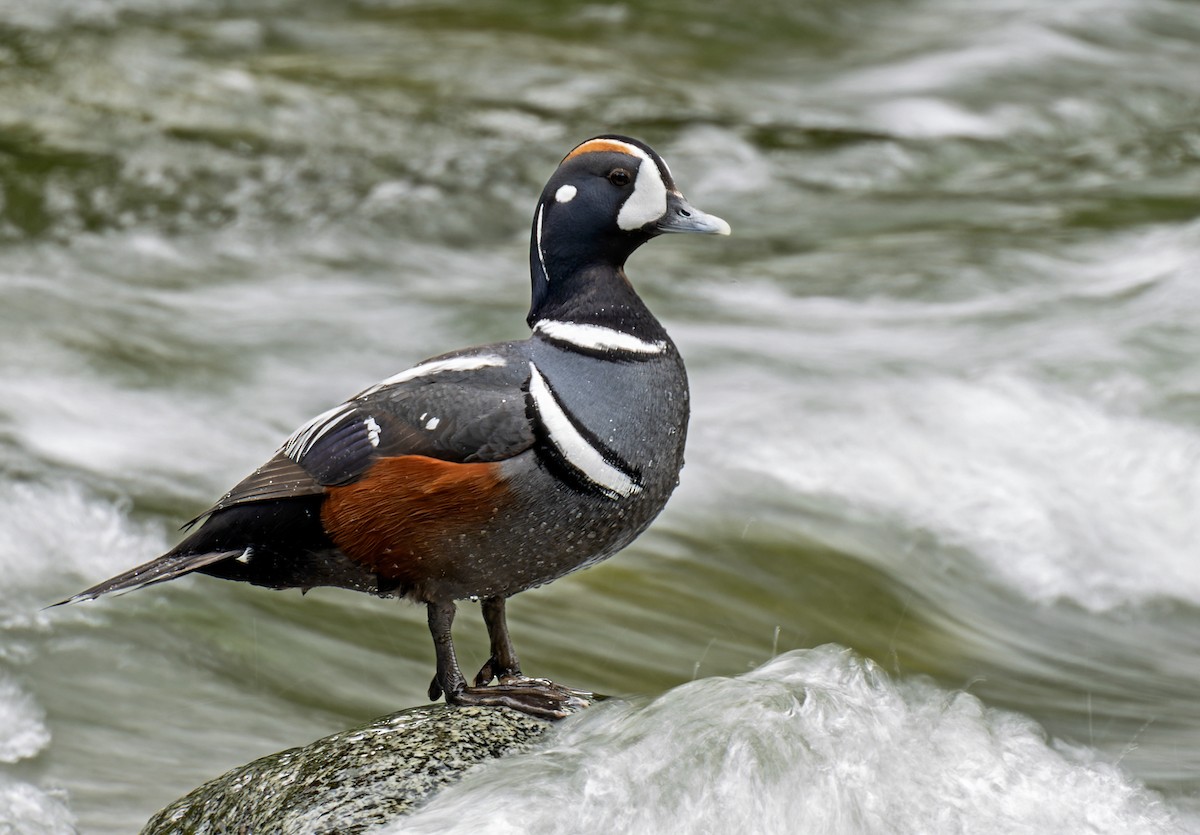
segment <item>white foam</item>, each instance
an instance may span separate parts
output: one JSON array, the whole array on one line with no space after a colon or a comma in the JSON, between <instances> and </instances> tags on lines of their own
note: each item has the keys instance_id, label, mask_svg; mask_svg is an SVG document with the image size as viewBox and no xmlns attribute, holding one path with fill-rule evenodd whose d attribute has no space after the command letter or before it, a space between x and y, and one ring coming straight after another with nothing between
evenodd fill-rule
<instances>
[{"instance_id":1,"label":"white foam","mask_svg":"<svg viewBox=\"0 0 1200 835\"><path fill-rule=\"evenodd\" d=\"M942 31L931 30L922 49L908 50L893 58L889 51L880 51L881 61L875 65L841 74L830 87L843 93L889 98L911 92L952 88L1011 72L1015 64L1030 69L1056 62L1105 62L1112 56L1108 50L1062 30L1055 7L1040 7L1050 13L1041 16L1037 7L1029 6L1026 14L1013 16L1002 12L986 22L976 18L974 27L965 29L963 20L947 15L942 22ZM1110 5L1103 10L1106 14L1113 10Z\"/></svg>"},{"instance_id":2,"label":"white foam","mask_svg":"<svg viewBox=\"0 0 1200 835\"><path fill-rule=\"evenodd\" d=\"M986 707L972 695L944 691L925 681L892 681L872 665L837 647L787 653L744 677L705 679L677 688L643 709L627 703L602 703L565 724L543 749L497 761L477 770L391 831L395 833L707 832L810 833L956 832L982 833L1042 832L1129 835L1184 832L1185 823L1155 795L1111 765L1095 761L1089 752L1056 745L1030 719Z\"/></svg>"},{"instance_id":3,"label":"white foam","mask_svg":"<svg viewBox=\"0 0 1200 835\"><path fill-rule=\"evenodd\" d=\"M986 138L998 138L1021 126L1029 117L1014 108L997 108L985 113L973 112L951 101L928 97L907 97L882 102L870 108L865 117L869 123L890 134L918 138L961 137Z\"/></svg>"},{"instance_id":4,"label":"white foam","mask_svg":"<svg viewBox=\"0 0 1200 835\"><path fill-rule=\"evenodd\" d=\"M1200 563L1194 556L1200 535L1200 434L1160 421L1125 414L1014 375L995 373L972 379L941 377L848 382L809 387L802 399L792 394L764 395L755 410L789 417L785 423L760 428L750 443L712 453L726 457L729 468L748 468L770 476L810 500L831 501L908 532L932 533L944 547L968 551L995 580L1040 603L1067 598L1095 611L1165 597L1200 602ZM931 558L897 549L889 558Z\"/></svg>"},{"instance_id":5,"label":"white foam","mask_svg":"<svg viewBox=\"0 0 1200 835\"><path fill-rule=\"evenodd\" d=\"M122 388L100 378L68 375L56 370L13 375L0 382L0 398L11 416L24 451L37 460L70 470L101 484L127 482L130 491L179 496L191 489L198 504L221 492L223 479L252 468L253 457L237 465L244 438L232 433L253 434L269 439L263 445L262 458L268 457L277 435L263 431L262 421L235 421L205 398L185 398L158 390Z\"/></svg>"},{"instance_id":6,"label":"white foam","mask_svg":"<svg viewBox=\"0 0 1200 835\"><path fill-rule=\"evenodd\" d=\"M66 806L58 792L44 790L33 785L0 775L0 832L18 835L59 835L76 832L76 819Z\"/></svg>"},{"instance_id":7,"label":"white foam","mask_svg":"<svg viewBox=\"0 0 1200 835\"><path fill-rule=\"evenodd\" d=\"M55 793L0 773L0 833L57 833L74 831L75 819ZM0 763L12 764L35 757L50 744L50 736L43 709L16 682L0 674Z\"/></svg>"},{"instance_id":8,"label":"white foam","mask_svg":"<svg viewBox=\"0 0 1200 835\"><path fill-rule=\"evenodd\" d=\"M49 744L50 735L45 723L44 711L15 682L0 674L0 763L14 763L35 756Z\"/></svg>"},{"instance_id":9,"label":"white foam","mask_svg":"<svg viewBox=\"0 0 1200 835\"><path fill-rule=\"evenodd\" d=\"M1165 598L1200 603L1200 562L1194 555L1200 537L1200 437L1190 413L1196 375L1166 356L1187 357L1198 347L1191 324L1200 310L1200 291L1193 266L1200 248L1200 223L1181 227L1152 228L1050 253L1011 253L990 268L1013 278L1001 288L941 299L824 297L788 293L780 283L709 291L754 321L753 330L740 324L674 333L680 344L703 340L711 352L738 358L736 366L696 382L690 465L749 471L776 479L792 508L820 505L848 520L869 518L892 537L887 560L978 560L993 579L1038 603L1069 599L1095 612ZM746 352L795 369L787 386L780 388L778 375L747 367ZM895 252L866 253L868 273ZM957 266L932 260L930 273L942 278ZM906 550L899 541L922 536L923 548ZM746 415L770 416L746 431ZM929 534L944 553L929 554Z\"/></svg>"},{"instance_id":10,"label":"white foam","mask_svg":"<svg viewBox=\"0 0 1200 835\"><path fill-rule=\"evenodd\" d=\"M79 588L162 553L167 543L164 534L150 526L133 523L119 504L88 495L74 483L33 484L33 483L0 484L0 573L6 580L0 587L0 617L22 620L39 617L40 609Z\"/></svg>"}]
</instances>

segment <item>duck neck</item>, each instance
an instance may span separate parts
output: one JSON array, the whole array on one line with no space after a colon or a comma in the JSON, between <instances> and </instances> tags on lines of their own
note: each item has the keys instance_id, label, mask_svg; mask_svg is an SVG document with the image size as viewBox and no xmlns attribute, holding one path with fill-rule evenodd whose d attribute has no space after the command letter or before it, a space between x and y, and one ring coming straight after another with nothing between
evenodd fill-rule
<instances>
[{"instance_id":1,"label":"duck neck","mask_svg":"<svg viewBox=\"0 0 1200 835\"><path fill-rule=\"evenodd\" d=\"M530 267L532 286L532 300L527 322L531 328L539 321L562 322L595 325L619 331L646 340L666 340L665 330L635 291L624 271L625 259L642 241L622 241L623 247L594 240L575 241L573 245L563 245L563 239L572 240L570 235L557 235L542 226L541 208L535 217L530 249Z\"/></svg>"}]
</instances>

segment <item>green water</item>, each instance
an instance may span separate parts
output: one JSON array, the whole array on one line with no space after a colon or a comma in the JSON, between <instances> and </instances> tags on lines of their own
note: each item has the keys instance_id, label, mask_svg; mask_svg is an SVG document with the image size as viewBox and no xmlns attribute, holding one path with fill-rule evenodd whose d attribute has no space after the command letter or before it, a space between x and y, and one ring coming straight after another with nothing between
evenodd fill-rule
<instances>
[{"instance_id":1,"label":"green water","mask_svg":"<svg viewBox=\"0 0 1200 835\"><path fill-rule=\"evenodd\" d=\"M144 0L27 3L0 1L0 832L128 832L193 785L250 759L423 700L434 660L422 609L345 592L277 593L197 577L89 606L43 613L41 607L160 552L178 527L260 463L302 421L417 360L463 345L524 336L529 218L546 176L579 139L615 130L657 147L692 202L732 223L731 239L657 241L630 260L629 275L686 355L695 399L684 482L657 524L621 556L512 601L511 629L527 672L642 703L662 694L696 723L756 722L761 702L709 717L701 711L727 691L673 687L747 672L790 650L834 643L878 664L887 680L871 692L925 706L960 690L1044 728L1026 739L987 723L988 734L1042 748L1018 765L1073 751L1039 803L1072 811L1061 784L1079 786L1080 809L1125 792L1140 804L1080 831L1131 832L1153 806L1160 831L1197 831L1200 776L1200 478L1200 105L1200 11L1190 2L639 3L155 2ZM993 749L966 732L909 767L945 778L909 818L846 808L824 831L913 831L960 788L967 817L992 809L953 776ZM486 645L475 607L465 603L456 635L465 667L483 661ZM775 794L742 772L724 778L724 803ZM961 831L1038 831L1045 823L1018 816ZM873 790L883 803L908 798L911 788L882 776ZM768 805L739 823L782 832ZM582 730L563 744L584 760L598 756ZM663 722L664 709L621 721ZM618 792L626 804L666 802Z\"/></svg>"}]
</instances>

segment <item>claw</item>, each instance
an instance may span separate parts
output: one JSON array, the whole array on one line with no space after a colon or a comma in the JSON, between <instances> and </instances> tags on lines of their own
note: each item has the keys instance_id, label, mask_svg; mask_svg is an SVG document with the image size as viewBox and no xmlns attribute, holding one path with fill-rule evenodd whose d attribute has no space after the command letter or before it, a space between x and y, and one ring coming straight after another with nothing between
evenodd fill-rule
<instances>
[{"instance_id":1,"label":"claw","mask_svg":"<svg viewBox=\"0 0 1200 835\"><path fill-rule=\"evenodd\" d=\"M481 687L488 685L493 679L497 678L494 668L497 666L495 657L491 657L481 668L474 678L474 686Z\"/></svg>"}]
</instances>

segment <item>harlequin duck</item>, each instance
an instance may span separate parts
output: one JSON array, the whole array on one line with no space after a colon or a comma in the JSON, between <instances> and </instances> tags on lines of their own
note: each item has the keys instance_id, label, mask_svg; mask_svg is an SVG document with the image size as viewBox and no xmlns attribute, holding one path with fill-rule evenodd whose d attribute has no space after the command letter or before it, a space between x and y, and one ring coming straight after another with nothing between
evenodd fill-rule
<instances>
[{"instance_id":1,"label":"harlequin duck","mask_svg":"<svg viewBox=\"0 0 1200 835\"><path fill-rule=\"evenodd\" d=\"M529 339L470 348L434 357L389 378L309 421L288 438L274 456L188 525L200 525L170 552L75 595L64 604L169 580L193 572L275 588L335 586L425 603L436 654L436 673L429 696L452 704L507 706L535 715L557 717L585 701L586 694L522 674L504 619L506 598L609 557L636 538L660 512L679 480L689 411L688 383L682 359L667 333L633 289L624 272L625 261L638 247L662 233L687 232L728 235L729 224L688 205L661 156L639 140L608 134L587 140L569 152L548 181L534 214L530 250L532 289ZM450 633L458 599L480 598L492 653L470 686L460 671Z\"/></svg>"}]
</instances>

